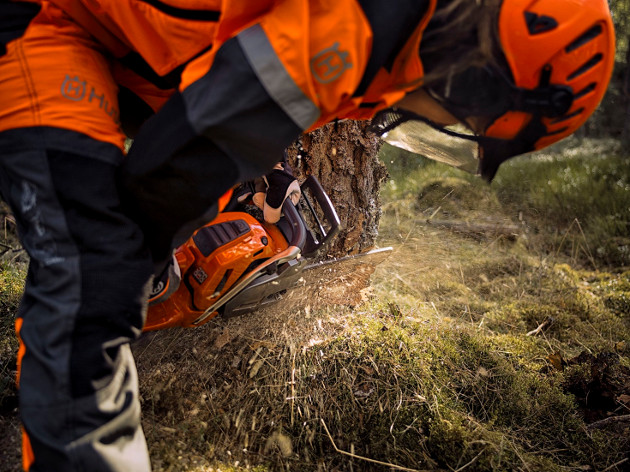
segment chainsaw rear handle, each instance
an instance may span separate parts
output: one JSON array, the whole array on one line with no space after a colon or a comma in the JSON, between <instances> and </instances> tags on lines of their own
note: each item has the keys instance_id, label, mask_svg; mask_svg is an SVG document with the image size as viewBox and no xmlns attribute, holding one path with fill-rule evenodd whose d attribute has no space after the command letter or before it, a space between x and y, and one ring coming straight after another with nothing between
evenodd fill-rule
<instances>
[{"instance_id":1,"label":"chainsaw rear handle","mask_svg":"<svg viewBox=\"0 0 630 472\"><path fill-rule=\"evenodd\" d=\"M283 209L285 224L291 228L291 235L288 248L261 263L257 267L243 275L230 289L213 304L205 310L203 314L193 321L190 325L195 326L202 324L207 319L215 315L217 310L227 303L261 275L267 273L272 273L277 271L279 265L299 258L306 241L307 230L303 221L298 211L294 206L288 197L283 204Z\"/></svg>"},{"instance_id":2,"label":"chainsaw rear handle","mask_svg":"<svg viewBox=\"0 0 630 472\"><path fill-rule=\"evenodd\" d=\"M330 200L315 177L311 176L301 186L305 204L318 226L317 230L308 228L299 210L293 204L288 197L283 204L283 216L277 224L288 241L288 247L284 250L261 263L256 268L245 274L218 300L190 324L193 326L201 324L208 318L215 315L217 310L224 306L261 276L278 276L278 267L284 263L284 268L279 271L283 274L295 275L300 268L300 256L314 255L320 249L339 231L339 219ZM318 212L313 203L317 203L323 215L323 222L318 215ZM307 188L315 202L311 202L306 194ZM285 269L292 267L291 271Z\"/></svg>"}]
</instances>

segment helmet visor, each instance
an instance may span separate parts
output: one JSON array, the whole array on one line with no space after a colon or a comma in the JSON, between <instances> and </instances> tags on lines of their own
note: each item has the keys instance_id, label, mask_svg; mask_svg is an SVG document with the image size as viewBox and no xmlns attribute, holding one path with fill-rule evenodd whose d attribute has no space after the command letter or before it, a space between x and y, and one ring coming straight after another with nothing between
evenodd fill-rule
<instances>
[{"instance_id":1,"label":"helmet visor","mask_svg":"<svg viewBox=\"0 0 630 472\"><path fill-rule=\"evenodd\" d=\"M391 108L380 112L374 117L370 129L391 145L398 147L423 156L481 176L491 182L501 163L511 157L533 151L538 140L546 134L546 128L539 117L533 117L529 122L517 135L510 139L504 139L475 134L462 124L451 126L441 126L409 110Z\"/></svg>"},{"instance_id":2,"label":"helmet visor","mask_svg":"<svg viewBox=\"0 0 630 472\"><path fill-rule=\"evenodd\" d=\"M454 167L475 174L479 172L479 145L475 136L465 134L471 132L461 124L445 127L440 127L427 121L410 120L402 123L384 134L381 138L389 144L436 161L444 163Z\"/></svg>"}]
</instances>

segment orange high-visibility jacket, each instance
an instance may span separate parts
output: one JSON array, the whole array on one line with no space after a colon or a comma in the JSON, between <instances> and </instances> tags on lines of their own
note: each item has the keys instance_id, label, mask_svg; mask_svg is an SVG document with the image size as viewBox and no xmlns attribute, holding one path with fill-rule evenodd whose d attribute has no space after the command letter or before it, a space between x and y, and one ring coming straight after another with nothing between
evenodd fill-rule
<instances>
[{"instance_id":1,"label":"orange high-visibility jacket","mask_svg":"<svg viewBox=\"0 0 630 472\"><path fill-rule=\"evenodd\" d=\"M352 0L260 0L254 1L226 0L51 0L88 31L125 65L162 88L177 85L182 91L204 75L211 67L217 51L226 40L238 36L260 80L276 101L283 102L282 90L275 90L274 85L290 79L291 85L301 92L303 103L280 104L287 107L305 130L319 126L336 118L368 119L379 109L389 106L420 85L422 80L423 68L418 54L421 37L435 7L436 0L419 0L415 6L404 5L412 2L387 2ZM284 69L282 79L274 69L274 62ZM274 54L273 60L261 61L260 56ZM395 37L401 30L407 37Z\"/></svg>"}]
</instances>

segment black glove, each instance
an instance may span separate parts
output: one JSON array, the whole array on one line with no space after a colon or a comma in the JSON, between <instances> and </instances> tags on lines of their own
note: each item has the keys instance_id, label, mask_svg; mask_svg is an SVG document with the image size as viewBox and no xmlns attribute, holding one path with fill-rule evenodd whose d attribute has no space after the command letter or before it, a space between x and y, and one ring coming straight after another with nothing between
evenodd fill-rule
<instances>
[{"instance_id":1,"label":"black glove","mask_svg":"<svg viewBox=\"0 0 630 472\"><path fill-rule=\"evenodd\" d=\"M301 193L299 184L295 178L289 165L285 162L279 162L270 173L263 177L257 178L251 181L241 184L235 191L238 202L242 203L251 198L254 204L263 211L265 221L272 223L276 223L280 218L282 210L282 206L286 198L289 197L294 205L298 203Z\"/></svg>"},{"instance_id":2,"label":"black glove","mask_svg":"<svg viewBox=\"0 0 630 472\"><path fill-rule=\"evenodd\" d=\"M264 201L262 208L265 219L268 223L276 223L282 214L282 205L287 198L290 198L292 203L296 206L300 199L301 192L300 185L294 176L290 166L285 162L279 162L270 173L263 178L267 185ZM256 202L256 194L254 194L254 202Z\"/></svg>"},{"instance_id":3,"label":"black glove","mask_svg":"<svg viewBox=\"0 0 630 472\"><path fill-rule=\"evenodd\" d=\"M295 206L300 199L301 193L300 187L298 182L295 178L289 165L285 162L279 162L271 172L264 177L255 185L256 191L253 196L253 200L256 205L263 210L264 218L267 223L275 223L280 219L282 211L282 205L288 197Z\"/></svg>"}]
</instances>

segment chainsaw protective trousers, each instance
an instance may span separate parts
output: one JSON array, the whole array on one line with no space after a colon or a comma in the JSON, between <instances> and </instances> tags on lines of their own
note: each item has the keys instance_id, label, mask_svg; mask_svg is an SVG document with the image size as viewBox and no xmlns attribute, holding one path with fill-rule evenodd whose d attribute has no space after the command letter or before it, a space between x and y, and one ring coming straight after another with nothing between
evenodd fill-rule
<instances>
[{"instance_id":1,"label":"chainsaw protective trousers","mask_svg":"<svg viewBox=\"0 0 630 472\"><path fill-rule=\"evenodd\" d=\"M23 300L18 315L19 335L25 348L20 360L19 397L20 415L25 432L23 445L26 471L149 471L148 453L140 424L137 375L128 343L140 334L152 266L139 229L121 211L115 183L116 170L122 156L116 148L70 131L48 128L28 128L0 133L0 190L15 214L21 241L31 257Z\"/></svg>"},{"instance_id":2,"label":"chainsaw protective trousers","mask_svg":"<svg viewBox=\"0 0 630 472\"><path fill-rule=\"evenodd\" d=\"M98 471L150 471L147 447L140 424L137 376L129 344L141 331L152 266L140 229L124 212L118 195L117 176L123 157L122 147L124 139L118 123L117 87L102 48L60 10L47 3L38 8L10 1L8 14L0 16L0 25L4 33L0 63L0 193L15 214L21 241L31 258L17 325L22 344L19 357L19 407L23 429L23 465L25 470L53 472Z\"/></svg>"}]
</instances>

